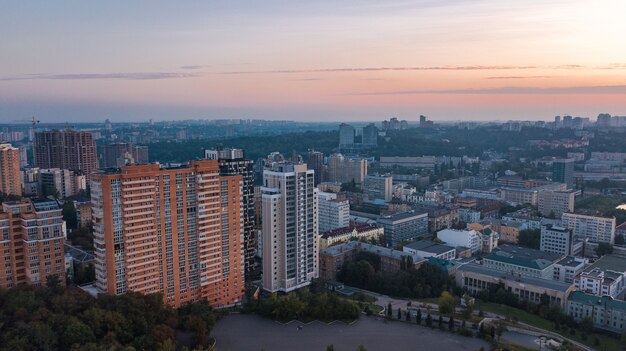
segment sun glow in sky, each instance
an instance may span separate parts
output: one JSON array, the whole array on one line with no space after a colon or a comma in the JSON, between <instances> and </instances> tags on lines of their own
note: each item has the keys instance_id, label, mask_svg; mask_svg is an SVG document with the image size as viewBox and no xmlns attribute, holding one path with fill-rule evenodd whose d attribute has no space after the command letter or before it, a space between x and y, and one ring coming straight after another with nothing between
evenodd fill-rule
<instances>
[{"instance_id":1,"label":"sun glow in sky","mask_svg":"<svg viewBox=\"0 0 626 351\"><path fill-rule=\"evenodd\" d=\"M395 116L413 121L422 113L435 120L458 119L551 119L555 114L594 117L603 112L626 116L626 0L525 0L413 0L228 1L222 0L183 2L150 1L116 2L64 1L0 1L0 122L37 115L42 121L79 121L211 118L257 118L331 121L346 120L379 120Z\"/></svg>"}]
</instances>

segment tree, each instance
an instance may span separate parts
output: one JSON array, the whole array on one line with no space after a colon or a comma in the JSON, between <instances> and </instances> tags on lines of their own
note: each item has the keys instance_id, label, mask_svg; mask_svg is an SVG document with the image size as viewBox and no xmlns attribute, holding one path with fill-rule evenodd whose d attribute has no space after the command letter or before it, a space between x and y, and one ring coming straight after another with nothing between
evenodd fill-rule
<instances>
[{"instance_id":1,"label":"tree","mask_svg":"<svg viewBox=\"0 0 626 351\"><path fill-rule=\"evenodd\" d=\"M55 288L60 286L60 280L58 276L59 275L54 274L52 275L48 275L46 278L46 286L49 288Z\"/></svg>"},{"instance_id":2,"label":"tree","mask_svg":"<svg viewBox=\"0 0 626 351\"><path fill-rule=\"evenodd\" d=\"M411 320L411 314L409 310L407 310L406 313L406 321L410 322Z\"/></svg>"},{"instance_id":3,"label":"tree","mask_svg":"<svg viewBox=\"0 0 626 351\"><path fill-rule=\"evenodd\" d=\"M593 321L590 317L586 317L581 320L580 325L581 330L588 331L592 331L594 327L594 325Z\"/></svg>"},{"instance_id":4,"label":"tree","mask_svg":"<svg viewBox=\"0 0 626 351\"><path fill-rule=\"evenodd\" d=\"M439 298L439 310L441 314L448 315L453 314L455 310L455 300L453 296L448 291L444 291Z\"/></svg>"},{"instance_id":5,"label":"tree","mask_svg":"<svg viewBox=\"0 0 626 351\"><path fill-rule=\"evenodd\" d=\"M335 345L331 344L327 346L326 351L335 351L334 346Z\"/></svg>"},{"instance_id":6,"label":"tree","mask_svg":"<svg viewBox=\"0 0 626 351\"><path fill-rule=\"evenodd\" d=\"M432 321L433 323L432 317L429 313L426 318L426 326L428 327L432 327Z\"/></svg>"},{"instance_id":7,"label":"tree","mask_svg":"<svg viewBox=\"0 0 626 351\"><path fill-rule=\"evenodd\" d=\"M399 306L397 313L397 319L400 320L401 318L401 310Z\"/></svg>"},{"instance_id":8,"label":"tree","mask_svg":"<svg viewBox=\"0 0 626 351\"><path fill-rule=\"evenodd\" d=\"M418 309L416 313L416 322L417 324L421 324L422 316L421 309Z\"/></svg>"},{"instance_id":9,"label":"tree","mask_svg":"<svg viewBox=\"0 0 626 351\"><path fill-rule=\"evenodd\" d=\"M450 331L453 331L455 326L455 322L453 317L451 316L449 317L448 326Z\"/></svg>"},{"instance_id":10,"label":"tree","mask_svg":"<svg viewBox=\"0 0 626 351\"><path fill-rule=\"evenodd\" d=\"M440 316L439 314L437 324L439 329L443 329L443 322L441 314Z\"/></svg>"},{"instance_id":11,"label":"tree","mask_svg":"<svg viewBox=\"0 0 626 351\"><path fill-rule=\"evenodd\" d=\"M607 254L612 254L613 252L613 246L609 243L608 243L603 242L599 243L595 251L598 256L601 257Z\"/></svg>"},{"instance_id":12,"label":"tree","mask_svg":"<svg viewBox=\"0 0 626 351\"><path fill-rule=\"evenodd\" d=\"M73 229L77 228L77 214L73 201L68 200L63 203L62 210L62 214L63 220L67 222L66 223L68 229Z\"/></svg>"},{"instance_id":13,"label":"tree","mask_svg":"<svg viewBox=\"0 0 626 351\"><path fill-rule=\"evenodd\" d=\"M519 232L518 245L530 248L536 249L540 249L541 231L539 230L533 230L527 229Z\"/></svg>"},{"instance_id":14,"label":"tree","mask_svg":"<svg viewBox=\"0 0 626 351\"><path fill-rule=\"evenodd\" d=\"M387 310L387 316L391 317L392 315L392 307L391 303L388 303Z\"/></svg>"},{"instance_id":15,"label":"tree","mask_svg":"<svg viewBox=\"0 0 626 351\"><path fill-rule=\"evenodd\" d=\"M367 351L367 350L363 344L362 344L358 346L357 351Z\"/></svg>"},{"instance_id":16,"label":"tree","mask_svg":"<svg viewBox=\"0 0 626 351\"><path fill-rule=\"evenodd\" d=\"M624 235L622 234L617 234L615 238L615 244L618 245L624 245L625 241Z\"/></svg>"}]
</instances>

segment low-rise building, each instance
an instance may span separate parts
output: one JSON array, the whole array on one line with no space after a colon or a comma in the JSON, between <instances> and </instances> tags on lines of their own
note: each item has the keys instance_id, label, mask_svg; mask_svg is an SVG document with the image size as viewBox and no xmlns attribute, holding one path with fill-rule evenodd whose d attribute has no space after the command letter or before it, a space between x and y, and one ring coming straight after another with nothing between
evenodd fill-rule
<instances>
[{"instance_id":1,"label":"low-rise building","mask_svg":"<svg viewBox=\"0 0 626 351\"><path fill-rule=\"evenodd\" d=\"M583 271L587 263L587 259L571 256L567 256L559 261L554 265L554 272L553 279L557 281L561 281L567 283L573 284L575 277Z\"/></svg>"},{"instance_id":2,"label":"low-rise building","mask_svg":"<svg viewBox=\"0 0 626 351\"><path fill-rule=\"evenodd\" d=\"M347 242L353 240L365 240L369 241L372 240L379 241L384 239L384 228L378 226L374 224L359 223L354 225L341 228L334 229L320 234L320 249L325 248L340 243Z\"/></svg>"},{"instance_id":3,"label":"low-rise building","mask_svg":"<svg viewBox=\"0 0 626 351\"><path fill-rule=\"evenodd\" d=\"M384 228L385 240L386 244L392 246L409 241L413 241L421 238L428 234L428 215L426 212L414 211L409 211L387 216L381 217L377 219L377 224Z\"/></svg>"},{"instance_id":4,"label":"low-rise building","mask_svg":"<svg viewBox=\"0 0 626 351\"><path fill-rule=\"evenodd\" d=\"M552 279L554 275L554 265L563 258L564 255L541 251L528 248L509 245L502 245L495 251L483 259L483 264L485 267L522 276L532 277L546 279Z\"/></svg>"},{"instance_id":5,"label":"low-rise building","mask_svg":"<svg viewBox=\"0 0 626 351\"><path fill-rule=\"evenodd\" d=\"M626 288L626 258L614 255L605 255L586 268L579 275L574 278L574 283L577 289L589 294L597 296L609 296L616 299Z\"/></svg>"},{"instance_id":6,"label":"low-rise building","mask_svg":"<svg viewBox=\"0 0 626 351\"><path fill-rule=\"evenodd\" d=\"M615 237L616 220L615 217L610 218L573 213L563 213L562 218L561 218L563 226L573 231L575 238L582 240L587 239L594 242L604 242L613 244Z\"/></svg>"},{"instance_id":7,"label":"low-rise building","mask_svg":"<svg viewBox=\"0 0 626 351\"><path fill-rule=\"evenodd\" d=\"M480 221L480 215L481 215L480 211L472 210L474 209L464 208L459 208L458 212L459 214L459 220L460 222L469 223L474 223Z\"/></svg>"},{"instance_id":8,"label":"low-rise building","mask_svg":"<svg viewBox=\"0 0 626 351\"><path fill-rule=\"evenodd\" d=\"M458 208L436 208L428 211L429 227L429 232L435 232L445 228L449 228L455 225L459 222L459 215Z\"/></svg>"},{"instance_id":9,"label":"low-rise building","mask_svg":"<svg viewBox=\"0 0 626 351\"><path fill-rule=\"evenodd\" d=\"M541 190L538 195L538 211L544 216L550 216L554 218L558 218L565 212L574 212L575 190L562 190L558 191L546 190Z\"/></svg>"},{"instance_id":10,"label":"low-rise building","mask_svg":"<svg viewBox=\"0 0 626 351\"><path fill-rule=\"evenodd\" d=\"M402 262L409 262L416 270L427 261L419 256L388 248L351 240L350 242L328 247L319 251L319 265L320 279L327 280L336 280L338 273L345 262L353 260L359 252L366 252L374 254L380 257L380 270L383 272L395 272L401 269Z\"/></svg>"},{"instance_id":11,"label":"low-rise building","mask_svg":"<svg viewBox=\"0 0 626 351\"><path fill-rule=\"evenodd\" d=\"M501 221L498 227L498 231L500 235L500 240L511 243L517 244L519 240L519 236L522 226L521 222L505 221Z\"/></svg>"},{"instance_id":12,"label":"low-rise building","mask_svg":"<svg viewBox=\"0 0 626 351\"><path fill-rule=\"evenodd\" d=\"M433 257L445 260L451 260L455 258L456 254L455 248L450 246L439 244L429 240L420 240L403 246L403 251L410 254L416 255L420 257L425 258Z\"/></svg>"},{"instance_id":13,"label":"low-rise building","mask_svg":"<svg viewBox=\"0 0 626 351\"><path fill-rule=\"evenodd\" d=\"M494 231L489 228L486 228L478 232L481 239L481 252L486 253L490 253L498 247L499 234L495 231Z\"/></svg>"},{"instance_id":14,"label":"low-rise building","mask_svg":"<svg viewBox=\"0 0 626 351\"><path fill-rule=\"evenodd\" d=\"M461 266L457 268L455 275L456 285L469 292L470 295L475 295L484 290L494 289L500 286L516 295L520 301L529 301L537 304L541 303L541 297L545 294L549 297L550 303L561 307L565 307L569 293L574 290L574 285L553 280L524 276L504 272L477 264L470 263Z\"/></svg>"},{"instance_id":15,"label":"low-rise building","mask_svg":"<svg viewBox=\"0 0 626 351\"><path fill-rule=\"evenodd\" d=\"M318 229L320 233L339 228L343 228L349 225L350 217L350 208L349 201L338 199L337 194L334 193L318 192Z\"/></svg>"},{"instance_id":16,"label":"low-rise building","mask_svg":"<svg viewBox=\"0 0 626 351\"><path fill-rule=\"evenodd\" d=\"M583 246L583 242L579 240L575 240L572 230L562 227L548 224L541 227L540 251L557 253L563 255L567 255L576 256L582 253Z\"/></svg>"},{"instance_id":17,"label":"low-rise building","mask_svg":"<svg viewBox=\"0 0 626 351\"><path fill-rule=\"evenodd\" d=\"M626 301L613 299L608 296L604 296L600 297L588 294L581 291L575 291L569 294L566 313L579 323L585 318L590 318L593 322L595 328L617 333L623 333L626 329Z\"/></svg>"},{"instance_id":18,"label":"low-rise building","mask_svg":"<svg viewBox=\"0 0 626 351\"><path fill-rule=\"evenodd\" d=\"M477 231L473 230L444 229L437 233L437 238L450 246L456 247L461 246L467 247L471 249L472 253L478 253L482 248L482 240L480 235Z\"/></svg>"}]
</instances>

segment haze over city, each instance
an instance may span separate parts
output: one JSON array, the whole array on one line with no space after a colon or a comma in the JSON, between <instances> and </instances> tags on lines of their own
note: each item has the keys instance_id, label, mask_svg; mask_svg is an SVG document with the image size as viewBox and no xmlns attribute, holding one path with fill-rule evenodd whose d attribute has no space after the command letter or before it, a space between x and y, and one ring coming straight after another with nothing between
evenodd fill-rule
<instances>
[{"instance_id":1,"label":"haze over city","mask_svg":"<svg viewBox=\"0 0 626 351\"><path fill-rule=\"evenodd\" d=\"M229 118L290 119L300 121L376 121L394 116L415 121L421 113L437 120L548 120L566 114L595 118L599 113L624 114L626 110L626 47L624 43L626 3L619 0L584 1L580 0L544 1L299 1L267 1L236 2L219 1L184 3L142 1L127 3L43 2L1 2L0 27L3 37L0 53L0 120L7 121L37 116L44 122L101 121L107 118L114 122L154 119Z\"/></svg>"}]
</instances>

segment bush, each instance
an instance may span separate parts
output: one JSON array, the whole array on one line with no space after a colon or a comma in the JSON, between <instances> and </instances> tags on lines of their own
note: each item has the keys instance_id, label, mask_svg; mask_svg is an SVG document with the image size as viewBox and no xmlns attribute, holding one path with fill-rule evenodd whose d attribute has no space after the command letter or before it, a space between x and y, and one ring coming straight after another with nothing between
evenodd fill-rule
<instances>
[{"instance_id":1,"label":"bush","mask_svg":"<svg viewBox=\"0 0 626 351\"><path fill-rule=\"evenodd\" d=\"M473 332L470 329L463 327L459 330L459 334L466 337L471 337L473 336Z\"/></svg>"}]
</instances>

